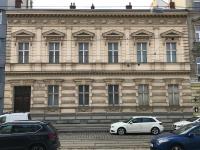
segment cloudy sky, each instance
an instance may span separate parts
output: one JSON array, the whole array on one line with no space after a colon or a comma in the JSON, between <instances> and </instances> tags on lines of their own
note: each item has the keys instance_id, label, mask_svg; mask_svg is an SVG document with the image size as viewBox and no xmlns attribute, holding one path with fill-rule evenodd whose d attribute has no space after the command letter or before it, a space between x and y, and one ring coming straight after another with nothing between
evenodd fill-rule
<instances>
[{"instance_id":1,"label":"cloudy sky","mask_svg":"<svg viewBox=\"0 0 200 150\"><path fill-rule=\"evenodd\" d=\"M92 4L92 3L94 4L96 9L104 9L108 8L119 9L124 9L127 4L129 4L130 1L132 5L132 6L136 8L148 8L151 4L152 0L33 0L33 6L36 8L69 8L69 6L71 3L75 3L78 10L79 9L90 9L90 7Z\"/></svg>"}]
</instances>

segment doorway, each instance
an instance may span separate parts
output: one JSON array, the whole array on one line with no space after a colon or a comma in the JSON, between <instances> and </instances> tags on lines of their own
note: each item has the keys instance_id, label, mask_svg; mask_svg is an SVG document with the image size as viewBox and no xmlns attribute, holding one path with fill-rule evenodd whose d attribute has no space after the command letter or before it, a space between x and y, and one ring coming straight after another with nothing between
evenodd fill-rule
<instances>
[{"instance_id":1,"label":"doorway","mask_svg":"<svg viewBox=\"0 0 200 150\"><path fill-rule=\"evenodd\" d=\"M30 112L30 108L31 92L31 86L15 86L14 89L14 112Z\"/></svg>"}]
</instances>

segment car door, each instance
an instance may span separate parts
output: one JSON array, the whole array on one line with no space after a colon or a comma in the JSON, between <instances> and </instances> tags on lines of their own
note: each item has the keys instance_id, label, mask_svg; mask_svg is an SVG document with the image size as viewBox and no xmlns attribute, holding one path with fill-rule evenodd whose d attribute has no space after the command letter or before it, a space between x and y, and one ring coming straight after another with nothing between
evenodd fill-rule
<instances>
[{"instance_id":1,"label":"car door","mask_svg":"<svg viewBox=\"0 0 200 150\"><path fill-rule=\"evenodd\" d=\"M192 134L192 136L188 137L188 141L187 139L188 145L187 143L188 149L195 150L199 150L200 148L200 127L198 127L196 128L188 134Z\"/></svg>"},{"instance_id":2,"label":"car door","mask_svg":"<svg viewBox=\"0 0 200 150\"><path fill-rule=\"evenodd\" d=\"M143 121L142 128L143 126L143 130L146 134L147 133L151 132L151 130L155 125L156 121L152 118L145 117L141 119L143 120Z\"/></svg>"},{"instance_id":3,"label":"car door","mask_svg":"<svg viewBox=\"0 0 200 150\"><path fill-rule=\"evenodd\" d=\"M1 126L0 127L0 149L3 150L13 150L14 144L13 146L13 141L11 140L12 134L11 136L12 125L6 124Z\"/></svg>"},{"instance_id":4,"label":"car door","mask_svg":"<svg viewBox=\"0 0 200 150\"><path fill-rule=\"evenodd\" d=\"M130 133L139 133L143 130L141 129L142 119L140 118L134 118L128 122L127 127L127 132Z\"/></svg>"}]
</instances>

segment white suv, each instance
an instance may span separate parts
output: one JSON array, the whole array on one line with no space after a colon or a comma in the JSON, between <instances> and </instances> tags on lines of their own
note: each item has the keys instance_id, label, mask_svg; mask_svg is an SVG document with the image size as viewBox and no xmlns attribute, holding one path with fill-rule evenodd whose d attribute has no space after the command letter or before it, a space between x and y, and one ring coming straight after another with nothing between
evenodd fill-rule
<instances>
[{"instance_id":1,"label":"white suv","mask_svg":"<svg viewBox=\"0 0 200 150\"><path fill-rule=\"evenodd\" d=\"M19 120L31 120L31 118L30 113L26 112L27 113L11 113L0 115L0 124L8 122L11 122Z\"/></svg>"},{"instance_id":2,"label":"white suv","mask_svg":"<svg viewBox=\"0 0 200 150\"><path fill-rule=\"evenodd\" d=\"M155 135L156 135L163 131L164 129L163 125L162 127L162 122L161 122L155 118L157 117L147 116L135 116L123 122L119 122L111 124L110 133L113 133L121 135L128 133L151 133Z\"/></svg>"}]
</instances>

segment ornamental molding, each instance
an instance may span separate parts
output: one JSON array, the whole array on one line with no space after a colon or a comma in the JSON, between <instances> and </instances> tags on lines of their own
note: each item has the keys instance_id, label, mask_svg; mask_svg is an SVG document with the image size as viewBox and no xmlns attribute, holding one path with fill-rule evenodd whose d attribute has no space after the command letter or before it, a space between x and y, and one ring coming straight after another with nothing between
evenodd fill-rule
<instances>
[{"instance_id":1,"label":"ornamental molding","mask_svg":"<svg viewBox=\"0 0 200 150\"><path fill-rule=\"evenodd\" d=\"M183 33L175 30L174 29L170 29L172 30L169 30L160 34L161 37L164 38L179 38L183 36Z\"/></svg>"},{"instance_id":2,"label":"ornamental molding","mask_svg":"<svg viewBox=\"0 0 200 150\"><path fill-rule=\"evenodd\" d=\"M15 45L16 45L16 41L27 42L28 42L32 41L35 35L35 34L29 31L23 29L12 33L12 37L13 37L15 41Z\"/></svg>"},{"instance_id":3,"label":"ornamental molding","mask_svg":"<svg viewBox=\"0 0 200 150\"><path fill-rule=\"evenodd\" d=\"M95 34L89 31L82 29L84 30L77 31L79 32L75 32L71 35L77 40L92 40L94 38Z\"/></svg>"},{"instance_id":4,"label":"ornamental molding","mask_svg":"<svg viewBox=\"0 0 200 150\"><path fill-rule=\"evenodd\" d=\"M66 35L62 32L58 31L54 29L51 30L43 33L42 32L43 37L63 37Z\"/></svg>"},{"instance_id":5,"label":"ornamental molding","mask_svg":"<svg viewBox=\"0 0 200 150\"><path fill-rule=\"evenodd\" d=\"M108 39L122 39L124 37L124 33L120 32L116 30L111 30L102 34L103 38Z\"/></svg>"},{"instance_id":6,"label":"ornamental molding","mask_svg":"<svg viewBox=\"0 0 200 150\"><path fill-rule=\"evenodd\" d=\"M153 33L143 29L142 29L140 30L139 30L135 32L131 33L130 37L131 36L135 38L140 37L149 37L147 38L153 37L154 34Z\"/></svg>"}]
</instances>

